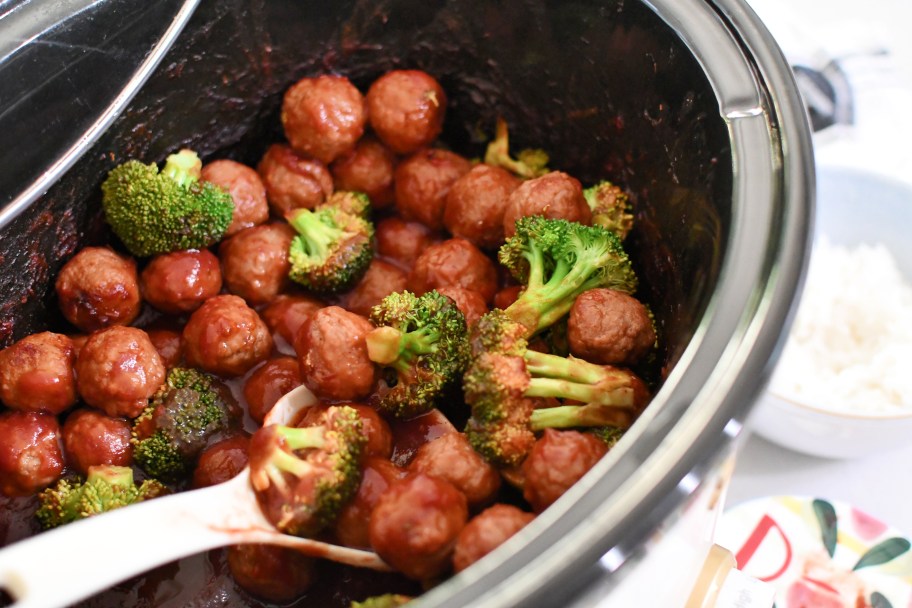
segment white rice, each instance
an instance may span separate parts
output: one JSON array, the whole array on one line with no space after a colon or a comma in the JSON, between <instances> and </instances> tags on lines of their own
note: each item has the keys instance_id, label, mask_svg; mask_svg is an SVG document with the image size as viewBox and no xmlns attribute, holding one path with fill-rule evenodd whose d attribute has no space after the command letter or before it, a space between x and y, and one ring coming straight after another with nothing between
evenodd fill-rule
<instances>
[{"instance_id":1,"label":"white rice","mask_svg":"<svg viewBox=\"0 0 912 608\"><path fill-rule=\"evenodd\" d=\"M771 381L772 392L797 402L848 413L901 414L912 413L912 286L903 277L892 254L882 244L845 247L833 245L824 237L820 237L812 250L806 282L792 330Z\"/></svg>"}]
</instances>

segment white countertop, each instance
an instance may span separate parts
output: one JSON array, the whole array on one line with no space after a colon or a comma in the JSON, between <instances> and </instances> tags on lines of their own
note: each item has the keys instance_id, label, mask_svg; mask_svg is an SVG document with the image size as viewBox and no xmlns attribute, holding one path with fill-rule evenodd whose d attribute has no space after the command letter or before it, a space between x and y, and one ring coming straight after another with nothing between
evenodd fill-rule
<instances>
[{"instance_id":1,"label":"white countertop","mask_svg":"<svg viewBox=\"0 0 912 608\"><path fill-rule=\"evenodd\" d=\"M912 104L912 38L909 34L909 24L912 20L912 3L907 0L870 0L862 4L854 0L748 0L782 46L784 54L794 62L838 60L855 86L855 125L815 135L817 165L850 166L874 170L912 183L912 119L908 118ZM912 536L912 437L907 448L852 460L830 460L801 454L771 443L747 432L737 456L735 472L725 501L728 509L750 499L778 495L810 496L845 502Z\"/></svg>"}]
</instances>

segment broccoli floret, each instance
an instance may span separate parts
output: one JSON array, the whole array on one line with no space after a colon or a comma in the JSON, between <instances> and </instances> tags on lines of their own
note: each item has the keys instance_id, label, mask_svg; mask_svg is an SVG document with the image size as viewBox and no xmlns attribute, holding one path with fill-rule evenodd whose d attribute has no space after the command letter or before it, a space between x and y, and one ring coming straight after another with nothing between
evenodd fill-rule
<instances>
[{"instance_id":1,"label":"broccoli floret","mask_svg":"<svg viewBox=\"0 0 912 608\"><path fill-rule=\"evenodd\" d=\"M524 179L539 177L549 172L547 166L549 158L546 152L540 149L525 149L519 152L516 159L510 157L508 129L507 123L502 118L498 118L496 124L495 138L487 145L484 161L487 164L501 167Z\"/></svg>"},{"instance_id":2,"label":"broccoli floret","mask_svg":"<svg viewBox=\"0 0 912 608\"><path fill-rule=\"evenodd\" d=\"M531 336L554 324L569 312L578 296L589 289L600 287L614 289L633 294L637 287L637 278L629 258L616 234L600 226L588 226L560 219L548 219L538 216L521 217L516 223L516 233L505 242L498 252L499 260L525 287L518 299L505 309L508 316L524 325Z\"/></svg>"},{"instance_id":3,"label":"broccoli floret","mask_svg":"<svg viewBox=\"0 0 912 608\"><path fill-rule=\"evenodd\" d=\"M346 406L331 406L326 409L317 425L306 427L292 427L280 425L267 425L254 433L248 450L251 482L264 515L279 531L296 536L311 537L336 520L341 509L357 490L361 478L360 457L366 441L360 416L354 408Z\"/></svg>"},{"instance_id":4,"label":"broccoli floret","mask_svg":"<svg viewBox=\"0 0 912 608\"><path fill-rule=\"evenodd\" d=\"M605 228L615 233L623 241L633 227L634 221L631 204L627 195L621 188L608 181L603 181L584 190L583 194L592 212L592 223Z\"/></svg>"},{"instance_id":5,"label":"broccoli floret","mask_svg":"<svg viewBox=\"0 0 912 608\"><path fill-rule=\"evenodd\" d=\"M517 338L517 323L500 311L494 311L479 320L480 330L473 359L464 376L463 385L466 401L471 407L471 416L466 428L466 436L475 449L492 463L502 466L513 466L522 462L535 440L535 433L548 428L629 427L647 401L648 393L644 383L630 371L591 363L571 356L564 357L528 349L524 338ZM567 401L580 405L551 405Z\"/></svg>"},{"instance_id":6,"label":"broccoli floret","mask_svg":"<svg viewBox=\"0 0 912 608\"><path fill-rule=\"evenodd\" d=\"M338 190L332 193L321 206L335 206L339 209L347 213L361 217L365 219L370 219L372 207L369 197L364 192Z\"/></svg>"},{"instance_id":7,"label":"broccoli floret","mask_svg":"<svg viewBox=\"0 0 912 608\"><path fill-rule=\"evenodd\" d=\"M145 164L136 160L127 161L111 170L102 185L102 204L106 219L113 231L133 255L140 257L192 248L204 248L217 242L222 238L232 219L234 204L230 194L216 185L199 179L201 162L196 153L185 149L169 156L160 172L156 164Z\"/></svg>"},{"instance_id":8,"label":"broccoli floret","mask_svg":"<svg viewBox=\"0 0 912 608\"><path fill-rule=\"evenodd\" d=\"M133 468L113 465L89 466L85 480L77 479L73 480L61 479L55 487L46 489L39 494L39 506L36 512L36 517L44 529L56 527L76 520L82 519L165 494L168 490L156 480L146 480L138 485L134 482Z\"/></svg>"},{"instance_id":9,"label":"broccoli floret","mask_svg":"<svg viewBox=\"0 0 912 608\"><path fill-rule=\"evenodd\" d=\"M349 608L396 608L405 605L414 598L400 594L383 594L385 595L376 596L368 598L363 601L353 601Z\"/></svg>"},{"instance_id":10,"label":"broccoli floret","mask_svg":"<svg viewBox=\"0 0 912 608\"><path fill-rule=\"evenodd\" d=\"M409 291L387 295L372 311L371 319L377 327L366 336L368 355L371 360L396 372L390 388L378 401L378 409L399 418L409 418L425 413L435 407L450 388L457 383L468 362L467 326L464 316L453 300L433 290L417 297Z\"/></svg>"},{"instance_id":11,"label":"broccoli floret","mask_svg":"<svg viewBox=\"0 0 912 608\"><path fill-rule=\"evenodd\" d=\"M621 438L625 434L626 429L610 426L606 426L602 427L596 427L588 430L587 432L594 435L604 442L609 449L613 447Z\"/></svg>"},{"instance_id":12,"label":"broccoli floret","mask_svg":"<svg viewBox=\"0 0 912 608\"><path fill-rule=\"evenodd\" d=\"M347 290L365 273L373 257L374 228L372 223L360 215L345 211L337 204L324 204L312 210L301 208L293 210L286 215L286 219L298 234L293 238L289 248L290 278L296 282L313 291L323 293L335 293Z\"/></svg>"},{"instance_id":13,"label":"broccoli floret","mask_svg":"<svg viewBox=\"0 0 912 608\"><path fill-rule=\"evenodd\" d=\"M167 483L182 481L189 474L199 454L215 434L229 429L239 423L240 411L228 388L213 376L191 368L174 368L169 371L166 381L153 397L141 415L133 421L134 462L152 477Z\"/></svg>"}]
</instances>

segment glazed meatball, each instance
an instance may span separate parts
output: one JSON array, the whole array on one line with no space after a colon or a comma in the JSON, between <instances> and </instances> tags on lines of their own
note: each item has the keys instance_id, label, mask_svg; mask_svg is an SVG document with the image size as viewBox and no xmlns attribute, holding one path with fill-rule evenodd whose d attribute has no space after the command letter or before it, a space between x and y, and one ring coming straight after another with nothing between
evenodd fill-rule
<instances>
[{"instance_id":1,"label":"glazed meatball","mask_svg":"<svg viewBox=\"0 0 912 608\"><path fill-rule=\"evenodd\" d=\"M493 261L467 240L459 238L452 238L430 246L418 258L408 277L408 289L419 295L438 288L453 286L476 291L483 297L486 303L491 301L497 289L497 272Z\"/></svg>"},{"instance_id":2,"label":"glazed meatball","mask_svg":"<svg viewBox=\"0 0 912 608\"><path fill-rule=\"evenodd\" d=\"M453 558L454 571L459 572L476 562L498 547L533 520L535 516L512 505L504 504L495 504L471 519L458 536Z\"/></svg>"},{"instance_id":3,"label":"glazed meatball","mask_svg":"<svg viewBox=\"0 0 912 608\"><path fill-rule=\"evenodd\" d=\"M280 546L257 544L243 544L227 547L227 561L230 572L239 586L249 593L272 603L286 604L296 599L307 591L315 580L315 560L298 551Z\"/></svg>"},{"instance_id":4,"label":"glazed meatball","mask_svg":"<svg viewBox=\"0 0 912 608\"><path fill-rule=\"evenodd\" d=\"M78 392L87 404L102 410L110 416L132 418L138 416L147 405L149 399L164 382L166 371L163 361L145 331L131 327L114 326L92 333L80 352L75 365Z\"/></svg>"},{"instance_id":5,"label":"glazed meatball","mask_svg":"<svg viewBox=\"0 0 912 608\"><path fill-rule=\"evenodd\" d=\"M141 297L135 261L131 258L122 257L109 248L101 247L86 247L81 250L62 267L56 281L55 286L61 312L67 320L82 331L89 332L113 325L129 325L138 315L141 310Z\"/></svg>"},{"instance_id":6,"label":"glazed meatball","mask_svg":"<svg viewBox=\"0 0 912 608\"><path fill-rule=\"evenodd\" d=\"M207 249L198 250L190 249L153 256L140 275L140 283L144 299L157 309L168 314L179 315L193 312L209 298L219 293L222 287L222 274L217 257Z\"/></svg>"},{"instance_id":7,"label":"glazed meatball","mask_svg":"<svg viewBox=\"0 0 912 608\"><path fill-rule=\"evenodd\" d=\"M183 359L183 344L181 334L177 331L169 329L159 328L148 328L146 331L150 340L161 357L165 367L169 369L178 366Z\"/></svg>"},{"instance_id":8,"label":"glazed meatball","mask_svg":"<svg viewBox=\"0 0 912 608\"><path fill-rule=\"evenodd\" d=\"M541 438L537 440L521 467L525 480L523 496L536 512L540 513L553 503L594 466L608 450L605 443L593 435L570 430L545 429Z\"/></svg>"},{"instance_id":9,"label":"glazed meatball","mask_svg":"<svg viewBox=\"0 0 912 608\"><path fill-rule=\"evenodd\" d=\"M133 461L133 446L131 442L132 424L124 418L112 417L94 409L82 408L71 413L65 420L62 430L63 445L67 463L79 473L86 475L90 466L105 465L130 466Z\"/></svg>"},{"instance_id":10,"label":"glazed meatball","mask_svg":"<svg viewBox=\"0 0 912 608\"><path fill-rule=\"evenodd\" d=\"M472 168L470 161L455 153L440 149L425 149L415 153L398 164L394 174L394 186L396 207L404 220L420 222L432 230L439 231L444 228L443 220L447 195L453 183Z\"/></svg>"},{"instance_id":11,"label":"glazed meatball","mask_svg":"<svg viewBox=\"0 0 912 608\"><path fill-rule=\"evenodd\" d=\"M409 270L423 251L435 241L433 234L427 227L418 222L408 222L396 216L382 219L376 225L375 236L377 248L377 254L394 262Z\"/></svg>"},{"instance_id":12,"label":"glazed meatball","mask_svg":"<svg viewBox=\"0 0 912 608\"><path fill-rule=\"evenodd\" d=\"M368 396L374 387L376 371L375 365L368 357L365 336L375 327L368 319L337 306L328 306L318 310L304 323L296 338L295 347L301 369L303 383L320 398L338 400L358 400Z\"/></svg>"},{"instance_id":13,"label":"glazed meatball","mask_svg":"<svg viewBox=\"0 0 912 608\"><path fill-rule=\"evenodd\" d=\"M258 423L262 425L265 416L282 396L301 385L301 376L297 358L289 356L281 356L268 361L251 373L244 384L243 393L248 405L248 411L251 418Z\"/></svg>"},{"instance_id":14,"label":"glazed meatball","mask_svg":"<svg viewBox=\"0 0 912 608\"><path fill-rule=\"evenodd\" d=\"M230 236L242 230L265 222L269 216L269 208L266 195L265 185L256 170L238 162L227 159L219 159L202 166L201 179L215 184L228 191L231 195L234 205L232 220L225 232L225 236Z\"/></svg>"},{"instance_id":15,"label":"glazed meatball","mask_svg":"<svg viewBox=\"0 0 912 608\"><path fill-rule=\"evenodd\" d=\"M353 150L340 156L330 165L330 171L333 177L335 190L364 192L369 198L374 209L384 209L394 202L393 178L396 161L396 155L384 145L373 137L365 136L358 142Z\"/></svg>"},{"instance_id":16,"label":"glazed meatball","mask_svg":"<svg viewBox=\"0 0 912 608\"><path fill-rule=\"evenodd\" d=\"M233 377L242 375L269 357L273 346L273 341L267 326L255 311L247 305L243 299L234 295L221 295L211 298L192 314L183 330L185 357L190 365L220 376Z\"/></svg>"},{"instance_id":17,"label":"glazed meatball","mask_svg":"<svg viewBox=\"0 0 912 608\"><path fill-rule=\"evenodd\" d=\"M341 155L352 150L363 134L366 122L365 100L359 90L344 76L332 75L321 75L316 77L302 78L286 90L283 99L281 118L285 134L292 148L300 154L313 157L326 164L330 163Z\"/></svg>"},{"instance_id":18,"label":"glazed meatball","mask_svg":"<svg viewBox=\"0 0 912 608\"><path fill-rule=\"evenodd\" d=\"M350 292L345 295L344 302L345 308L363 316L369 316L373 307L381 302L384 297L392 293L403 291L406 287L407 279L407 273L400 268L388 262L375 258L371 262L365 274Z\"/></svg>"},{"instance_id":19,"label":"glazed meatball","mask_svg":"<svg viewBox=\"0 0 912 608\"><path fill-rule=\"evenodd\" d=\"M373 82L366 95L370 125L381 140L398 154L407 154L433 142L441 132L446 111L447 100L444 90L434 77L420 70L394 70L386 73Z\"/></svg>"},{"instance_id":20,"label":"glazed meatball","mask_svg":"<svg viewBox=\"0 0 912 608\"><path fill-rule=\"evenodd\" d=\"M417 472L410 475L401 481L392 485L380 498L371 515L369 532L371 545L382 559L407 577L417 580L430 580L449 571L451 557L458 536L465 525L468 517L468 510L465 496L449 482Z\"/></svg>"},{"instance_id":21,"label":"glazed meatball","mask_svg":"<svg viewBox=\"0 0 912 608\"><path fill-rule=\"evenodd\" d=\"M334 527L335 536L341 544L349 547L370 549L370 516L379 499L388 488L406 475L406 471L383 457L369 456L364 459L361 481L355 496L342 508Z\"/></svg>"},{"instance_id":22,"label":"glazed meatball","mask_svg":"<svg viewBox=\"0 0 912 608\"><path fill-rule=\"evenodd\" d=\"M522 183L520 179L501 167L484 164L478 164L452 184L447 195L443 219L446 229L454 236L465 238L481 249L492 250L497 248L504 242L504 216L510 194Z\"/></svg>"},{"instance_id":23,"label":"glazed meatball","mask_svg":"<svg viewBox=\"0 0 912 608\"><path fill-rule=\"evenodd\" d=\"M393 446L393 440L391 428L384 418L372 407L361 404L349 403L348 406L356 410L362 422L362 433L368 439L362 451L365 456L374 456L389 459L392 454Z\"/></svg>"},{"instance_id":24,"label":"glazed meatball","mask_svg":"<svg viewBox=\"0 0 912 608\"><path fill-rule=\"evenodd\" d=\"M483 296L476 291L456 286L446 286L435 289L440 293L452 299L463 314L465 318L467 326L472 326L478 319L489 311L487 304Z\"/></svg>"},{"instance_id":25,"label":"glazed meatball","mask_svg":"<svg viewBox=\"0 0 912 608\"><path fill-rule=\"evenodd\" d=\"M257 166L257 170L266 188L267 199L271 212L278 217L283 217L290 211L297 208L306 208L311 209L323 202L333 191L332 177L326 165L317 160L300 156L285 144L274 144L269 147Z\"/></svg>"},{"instance_id":26,"label":"glazed meatball","mask_svg":"<svg viewBox=\"0 0 912 608\"><path fill-rule=\"evenodd\" d=\"M11 408L26 411L46 411L53 414L58 414L68 409L77 402L76 381L74 373L75 349L71 339L65 335L49 332L42 332L25 337L0 352L0 401Z\"/></svg>"},{"instance_id":27,"label":"glazed meatball","mask_svg":"<svg viewBox=\"0 0 912 608\"><path fill-rule=\"evenodd\" d=\"M449 482L465 495L470 509L475 509L490 503L500 487L501 480L499 473L473 449L463 433L456 432L443 435L423 445L417 452L407 468L412 472L420 472Z\"/></svg>"},{"instance_id":28,"label":"glazed meatball","mask_svg":"<svg viewBox=\"0 0 912 608\"><path fill-rule=\"evenodd\" d=\"M539 215L550 219L563 219L588 225L591 221L591 211L583 195L582 186L577 179L563 172L553 171L543 176L525 181L510 194L503 219L504 234L508 237L515 234L515 222L522 217Z\"/></svg>"},{"instance_id":29,"label":"glazed meatball","mask_svg":"<svg viewBox=\"0 0 912 608\"><path fill-rule=\"evenodd\" d=\"M192 488L200 488L215 485L232 479L246 467L248 462L247 451L250 441L249 436L242 434L236 434L216 442L208 446L201 451L192 477Z\"/></svg>"},{"instance_id":30,"label":"glazed meatball","mask_svg":"<svg viewBox=\"0 0 912 608\"><path fill-rule=\"evenodd\" d=\"M279 336L290 345L294 344L295 337L303 323L317 310L325 306L325 303L310 296L298 295L280 295L261 311L262 317L271 331Z\"/></svg>"},{"instance_id":31,"label":"glazed meatball","mask_svg":"<svg viewBox=\"0 0 912 608\"><path fill-rule=\"evenodd\" d=\"M568 337L572 355L600 364L629 366L637 363L649 352L656 340L654 325L646 307L636 298L621 291L599 288L582 293L575 301L568 317Z\"/></svg>"},{"instance_id":32,"label":"glazed meatball","mask_svg":"<svg viewBox=\"0 0 912 608\"><path fill-rule=\"evenodd\" d=\"M41 412L27 412L12 410L0 413L0 484L0 492L10 497L31 495L57 481L63 471L64 461L60 443L60 431L57 419L54 415Z\"/></svg>"},{"instance_id":33,"label":"glazed meatball","mask_svg":"<svg viewBox=\"0 0 912 608\"><path fill-rule=\"evenodd\" d=\"M228 291L245 299L249 305L254 306L268 303L290 286L288 254L289 246L296 232L286 223L276 222L257 226L243 230L220 244L219 253L224 280Z\"/></svg>"},{"instance_id":34,"label":"glazed meatball","mask_svg":"<svg viewBox=\"0 0 912 608\"><path fill-rule=\"evenodd\" d=\"M496 308L505 309L517 300L520 294L525 287L521 285L509 285L499 290L495 295L493 304Z\"/></svg>"}]
</instances>

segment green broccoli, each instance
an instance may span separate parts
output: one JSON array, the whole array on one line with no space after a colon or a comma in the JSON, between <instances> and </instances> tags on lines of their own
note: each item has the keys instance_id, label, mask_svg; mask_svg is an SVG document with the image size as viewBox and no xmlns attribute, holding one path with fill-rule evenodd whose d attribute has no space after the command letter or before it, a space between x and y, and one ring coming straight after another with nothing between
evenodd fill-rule
<instances>
[{"instance_id":1,"label":"green broccoli","mask_svg":"<svg viewBox=\"0 0 912 608\"><path fill-rule=\"evenodd\" d=\"M338 190L332 193L321 206L334 206L347 213L361 217L367 220L370 219L372 209L369 197L364 192Z\"/></svg>"},{"instance_id":2,"label":"green broccoli","mask_svg":"<svg viewBox=\"0 0 912 608\"><path fill-rule=\"evenodd\" d=\"M524 179L539 177L549 172L547 166L549 158L546 152L540 149L525 149L519 152L516 159L511 157L509 151L509 140L507 123L501 118L497 118L495 138L488 144L484 158L485 163L503 168Z\"/></svg>"},{"instance_id":3,"label":"green broccoli","mask_svg":"<svg viewBox=\"0 0 912 608\"><path fill-rule=\"evenodd\" d=\"M409 418L425 413L436 406L449 389L456 385L468 362L467 328L465 318L453 300L433 290L417 297L412 293L406 291L388 295L372 310L371 319L377 327L366 336L368 355L371 360L394 371L396 377L390 382L391 388L378 400L378 409L399 418Z\"/></svg>"},{"instance_id":4,"label":"green broccoli","mask_svg":"<svg viewBox=\"0 0 912 608\"><path fill-rule=\"evenodd\" d=\"M267 425L254 433L248 450L251 483L264 515L279 531L296 536L311 537L335 521L341 509L357 490L361 478L360 457L366 441L360 416L354 408L346 406L330 406L323 412L317 426L295 427L279 425Z\"/></svg>"},{"instance_id":5,"label":"green broccoli","mask_svg":"<svg viewBox=\"0 0 912 608\"><path fill-rule=\"evenodd\" d=\"M463 387L466 401L471 407L471 416L466 428L466 436L475 449L490 462L502 466L512 466L520 463L535 442L535 433L546 428L629 427L648 399L648 392L642 380L628 370L594 364L571 356L563 357L529 349L515 322L502 311L495 310L478 320L476 351L463 379ZM565 400L580 405L561 405Z\"/></svg>"},{"instance_id":6,"label":"green broccoli","mask_svg":"<svg viewBox=\"0 0 912 608\"><path fill-rule=\"evenodd\" d=\"M167 483L178 482L186 478L194 465L198 455L216 433L228 430L239 423L240 410L228 388L213 376L191 368L178 367L170 370L163 386L159 389L141 415L135 419L133 426L134 462L150 476Z\"/></svg>"},{"instance_id":7,"label":"green broccoli","mask_svg":"<svg viewBox=\"0 0 912 608\"><path fill-rule=\"evenodd\" d=\"M162 495L168 492L165 486L154 480L146 480L138 485L134 482L133 468L113 465L89 466L85 480L75 480L61 479L54 487L46 489L39 494L39 506L36 512L36 516L43 529L48 529Z\"/></svg>"},{"instance_id":8,"label":"green broccoli","mask_svg":"<svg viewBox=\"0 0 912 608\"><path fill-rule=\"evenodd\" d=\"M232 219L234 204L230 194L216 185L199 179L201 162L195 152L185 149L168 157L160 173L155 162L148 165L136 160L130 160L112 169L102 185L102 204L106 219L113 231L133 255L141 257L185 249L206 247L217 242L222 238Z\"/></svg>"},{"instance_id":9,"label":"green broccoli","mask_svg":"<svg viewBox=\"0 0 912 608\"><path fill-rule=\"evenodd\" d=\"M396 608L405 605L414 598L408 596L399 594L383 594L385 595L376 596L368 598L363 601L352 601L349 608Z\"/></svg>"},{"instance_id":10,"label":"green broccoli","mask_svg":"<svg viewBox=\"0 0 912 608\"><path fill-rule=\"evenodd\" d=\"M634 221L631 204L627 195L621 188L608 181L603 181L582 191L592 213L592 223L612 231L623 241L633 227Z\"/></svg>"},{"instance_id":11,"label":"green broccoli","mask_svg":"<svg viewBox=\"0 0 912 608\"><path fill-rule=\"evenodd\" d=\"M585 225L560 219L548 219L538 216L521 217L516 223L516 233L503 244L498 253L498 259L525 288L516 301L505 309L508 316L524 325L529 335L535 334L553 325L569 312L578 296L589 289L600 287L615 289L633 294L637 287L637 278L629 258L616 234L602 227Z\"/></svg>"},{"instance_id":12,"label":"green broccoli","mask_svg":"<svg viewBox=\"0 0 912 608\"><path fill-rule=\"evenodd\" d=\"M335 293L347 290L365 273L373 257L374 228L372 223L360 214L345 211L342 204L322 204L313 210L303 208L295 209L286 214L286 219L298 234L293 238L289 248L290 279L313 291L323 293Z\"/></svg>"}]
</instances>

